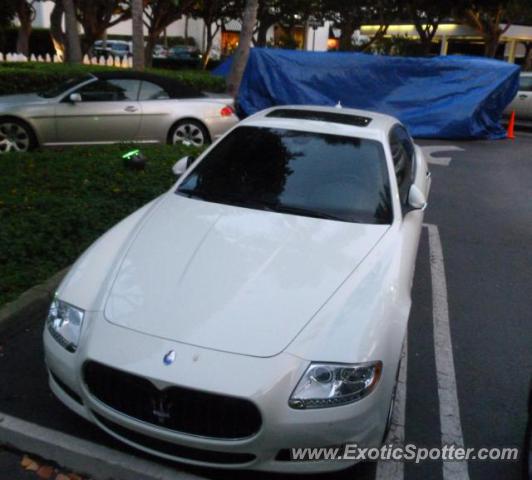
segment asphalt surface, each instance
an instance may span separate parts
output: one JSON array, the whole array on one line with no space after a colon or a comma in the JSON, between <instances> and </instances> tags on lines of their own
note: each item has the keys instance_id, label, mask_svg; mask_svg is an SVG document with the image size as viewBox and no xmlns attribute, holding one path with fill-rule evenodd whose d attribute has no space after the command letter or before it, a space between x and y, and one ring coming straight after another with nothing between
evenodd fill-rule
<instances>
[{"instance_id":1,"label":"asphalt surface","mask_svg":"<svg viewBox=\"0 0 532 480\"><path fill-rule=\"evenodd\" d=\"M527 417L526 406L527 392L532 370L532 137L519 136L516 141L448 142L418 142L423 145L457 145L465 151L440 155L453 157L449 166L431 166L433 182L425 222L437 225L441 236L447 280L450 324L462 429L466 447L522 447ZM142 456L112 439L62 406L49 392L44 368L41 340L43 317L29 319L0 333L0 411L48 427ZM413 304L409 326L405 442L430 447L442 445L432 320L432 294L427 230L423 228L413 288ZM472 480L520 479L522 469L520 462L470 461L469 476ZM441 461L405 465L405 479L443 479ZM182 469L214 479L283 478L275 475L197 469L175 464L176 469ZM13 465L16 454L0 452L0 480L26 480L28 474ZM339 479L374 479L375 464L362 464L346 471L319 477Z\"/></svg>"}]
</instances>

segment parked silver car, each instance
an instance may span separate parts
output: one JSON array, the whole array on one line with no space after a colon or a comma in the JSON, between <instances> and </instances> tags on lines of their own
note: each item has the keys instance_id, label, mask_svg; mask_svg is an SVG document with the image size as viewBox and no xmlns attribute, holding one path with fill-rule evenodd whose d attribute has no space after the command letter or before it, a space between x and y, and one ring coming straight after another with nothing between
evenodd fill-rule
<instances>
[{"instance_id":1,"label":"parked silver car","mask_svg":"<svg viewBox=\"0 0 532 480\"><path fill-rule=\"evenodd\" d=\"M519 86L519 90L516 96L505 111L505 115L510 115L513 111L515 112L516 122L520 123L525 122L532 122L532 72L524 72L520 74Z\"/></svg>"},{"instance_id":2,"label":"parked silver car","mask_svg":"<svg viewBox=\"0 0 532 480\"><path fill-rule=\"evenodd\" d=\"M209 143L221 135L238 122L238 118L234 112L231 97L209 96L189 86L175 80L147 73L127 72L105 72L91 74L69 80L45 92L4 96L0 96L0 153L12 151L26 151L39 146L79 144L97 144L123 142L176 143L183 142L199 146Z\"/></svg>"}]
</instances>

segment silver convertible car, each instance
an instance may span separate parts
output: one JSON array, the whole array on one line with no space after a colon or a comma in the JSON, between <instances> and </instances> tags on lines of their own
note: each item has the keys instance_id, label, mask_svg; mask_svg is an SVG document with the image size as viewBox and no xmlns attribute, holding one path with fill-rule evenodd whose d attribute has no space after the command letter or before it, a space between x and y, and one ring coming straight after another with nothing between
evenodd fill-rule
<instances>
[{"instance_id":1,"label":"silver convertible car","mask_svg":"<svg viewBox=\"0 0 532 480\"><path fill-rule=\"evenodd\" d=\"M47 91L38 93L0 96L0 153L15 151L27 151L38 146L127 142L144 142L171 143L186 142L198 146L211 142L237 123L238 119L232 107L233 102L230 97L210 96L178 81L152 74L133 72L100 72L74 78Z\"/></svg>"}]
</instances>

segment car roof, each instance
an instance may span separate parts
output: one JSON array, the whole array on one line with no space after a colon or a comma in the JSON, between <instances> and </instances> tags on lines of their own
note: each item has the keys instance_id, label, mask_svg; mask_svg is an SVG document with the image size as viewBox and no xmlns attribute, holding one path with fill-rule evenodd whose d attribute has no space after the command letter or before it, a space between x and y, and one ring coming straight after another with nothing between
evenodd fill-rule
<instances>
[{"instance_id":1,"label":"car roof","mask_svg":"<svg viewBox=\"0 0 532 480\"><path fill-rule=\"evenodd\" d=\"M146 72L126 71L118 71L114 70L112 71L92 72L92 75L97 78L102 80L121 79L128 79L149 81L158 85L169 93L170 98L201 98L205 96L201 91L178 80L167 77Z\"/></svg>"},{"instance_id":2,"label":"car roof","mask_svg":"<svg viewBox=\"0 0 532 480\"><path fill-rule=\"evenodd\" d=\"M392 116L364 110L339 107L329 107L305 105L286 105L273 107L259 112L242 121L242 125L300 130L376 139L381 140L387 135L392 127L400 122Z\"/></svg>"}]
</instances>

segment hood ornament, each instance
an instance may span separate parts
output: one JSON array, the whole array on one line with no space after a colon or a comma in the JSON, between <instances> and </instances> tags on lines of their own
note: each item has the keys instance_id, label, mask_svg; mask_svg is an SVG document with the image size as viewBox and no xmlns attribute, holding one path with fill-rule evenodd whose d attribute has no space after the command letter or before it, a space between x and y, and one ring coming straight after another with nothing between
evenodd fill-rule
<instances>
[{"instance_id":1,"label":"hood ornament","mask_svg":"<svg viewBox=\"0 0 532 480\"><path fill-rule=\"evenodd\" d=\"M168 365L166 366L173 364L176 358L176 354L174 350L170 350L169 352L164 355L163 360L164 365Z\"/></svg>"}]
</instances>

